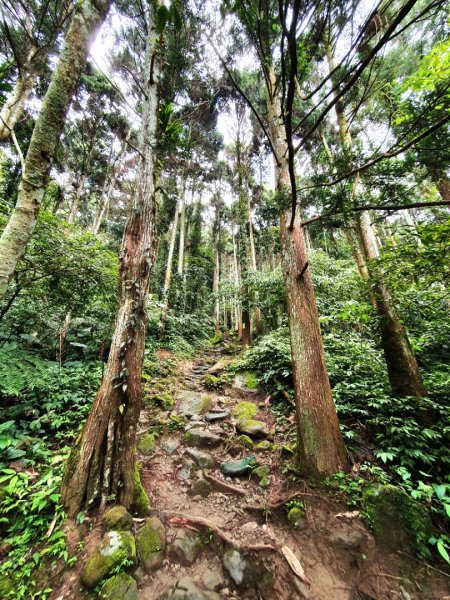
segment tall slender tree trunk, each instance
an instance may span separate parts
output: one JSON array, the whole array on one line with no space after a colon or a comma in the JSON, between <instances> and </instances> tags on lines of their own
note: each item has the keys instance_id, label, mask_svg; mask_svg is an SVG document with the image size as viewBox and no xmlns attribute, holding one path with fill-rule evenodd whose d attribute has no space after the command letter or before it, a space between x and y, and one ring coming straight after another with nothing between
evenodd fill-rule
<instances>
[{"instance_id":1,"label":"tall slender tree trunk","mask_svg":"<svg viewBox=\"0 0 450 600\"><path fill-rule=\"evenodd\" d=\"M298 212L292 230L289 226L291 218L291 209L281 214L280 227L282 265L285 282L290 336L299 450L299 461L303 471L319 477L345 469L348 467L345 447L342 439L327 372L318 314L304 236ZM276 87L276 82L273 67L269 71L271 88L268 92L269 130L276 155L275 167L277 190L281 198L291 198L292 192L289 173L288 151L280 101Z\"/></svg>"},{"instance_id":2,"label":"tall slender tree trunk","mask_svg":"<svg viewBox=\"0 0 450 600\"><path fill-rule=\"evenodd\" d=\"M62 501L69 515L73 516L84 507L88 509L98 504L101 512L109 498L114 498L127 508L136 512L148 512L148 499L140 481L135 459L135 438L141 403L141 378L147 319L146 307L150 274L154 261L156 243L155 236L155 221L156 159L155 152L159 102L158 93L160 74L160 36L155 32L153 4L150 4L150 18L143 87L146 95L144 100L140 144L141 149L136 178L137 184L122 242L120 257L119 288L119 305L110 352L102 383L82 432L77 440L69 458L62 487Z\"/></svg>"},{"instance_id":3,"label":"tall slender tree trunk","mask_svg":"<svg viewBox=\"0 0 450 600\"><path fill-rule=\"evenodd\" d=\"M250 257L251 261L251 267L254 274L258 273L257 272L256 247L255 245L254 232L253 222L250 199L250 195L248 195L248 214L249 236ZM258 296L256 292L255 297L255 301L256 305L255 310L255 325L258 336L262 334L261 312L258 303Z\"/></svg>"},{"instance_id":4,"label":"tall slender tree trunk","mask_svg":"<svg viewBox=\"0 0 450 600\"><path fill-rule=\"evenodd\" d=\"M186 182L184 181L180 200L176 207L171 230L168 255L166 269L163 291L163 302L160 317L160 336L164 335L169 305L169 297L173 265L173 259L178 228L178 224L181 204L183 201L186 186Z\"/></svg>"},{"instance_id":5,"label":"tall slender tree trunk","mask_svg":"<svg viewBox=\"0 0 450 600\"><path fill-rule=\"evenodd\" d=\"M233 262L234 282L236 292L235 297L235 329L238 334L240 340L242 336L242 319L241 306L239 298L238 293L240 289L240 272L238 258L238 254L236 236L233 223L232 228L233 258Z\"/></svg>"},{"instance_id":6,"label":"tall slender tree trunk","mask_svg":"<svg viewBox=\"0 0 450 600\"><path fill-rule=\"evenodd\" d=\"M16 81L0 112L0 141L9 137L24 113L26 103L42 68L44 63L42 60L38 63L42 65L40 69L33 59L36 54L37 48L32 46L29 52L25 63L21 68Z\"/></svg>"},{"instance_id":7,"label":"tall slender tree trunk","mask_svg":"<svg viewBox=\"0 0 450 600\"><path fill-rule=\"evenodd\" d=\"M375 275L371 277L371 284L380 320L381 341L386 361L389 379L393 393L399 396L415 396L422 397L427 395L424 387L417 363L410 345L406 331L399 317L389 289L383 282L383 276ZM379 250L368 211L364 211L357 215L361 238L366 256L369 261L379 258Z\"/></svg>"},{"instance_id":8,"label":"tall slender tree trunk","mask_svg":"<svg viewBox=\"0 0 450 600\"><path fill-rule=\"evenodd\" d=\"M35 125L26 157L24 170L19 188L17 203L5 228L0 239L0 300L2 299L19 260L23 255L34 229L45 190L48 173L52 163L57 145L64 126L66 113L73 96L77 83L85 64L90 43L105 17L110 5L110 0L84 0L76 4L72 20L60 57L52 78Z\"/></svg>"},{"instance_id":9,"label":"tall slender tree trunk","mask_svg":"<svg viewBox=\"0 0 450 600\"><path fill-rule=\"evenodd\" d=\"M366 262L379 258L380 241L372 224L369 211L358 212L357 221L360 244L355 239L352 246L355 258L362 277L367 283L371 300L377 311L380 318L380 324L381 344L383 348L391 389L394 394L400 396L426 396L426 391L404 326L399 316L390 291L384 280L383 274L379 272L375 274ZM337 102L336 107L336 112L341 142L343 149L350 149L353 143L349 125L345 115L345 104ZM327 56L330 74L335 70L335 64L330 44L325 41L324 45ZM365 267L360 266L361 256L356 256L361 246L365 256ZM359 177L357 173L354 184L355 188L352 195L356 196L356 188L359 184Z\"/></svg>"},{"instance_id":10,"label":"tall slender tree trunk","mask_svg":"<svg viewBox=\"0 0 450 600\"><path fill-rule=\"evenodd\" d=\"M213 279L214 312L215 330L215 334L217 337L220 333L220 306L219 289L220 267L220 256L219 252L220 234L220 223L216 221L216 225L214 233L214 256Z\"/></svg>"}]
</instances>

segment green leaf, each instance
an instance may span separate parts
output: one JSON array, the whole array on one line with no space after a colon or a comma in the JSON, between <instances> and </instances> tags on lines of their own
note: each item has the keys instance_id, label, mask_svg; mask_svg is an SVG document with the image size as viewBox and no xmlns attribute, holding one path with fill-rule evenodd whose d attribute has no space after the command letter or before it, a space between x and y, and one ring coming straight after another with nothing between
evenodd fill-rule
<instances>
[{"instance_id":1,"label":"green leaf","mask_svg":"<svg viewBox=\"0 0 450 600\"><path fill-rule=\"evenodd\" d=\"M450 564L450 557L446 549L442 540L440 538L437 543L437 548L440 554L445 561Z\"/></svg>"},{"instance_id":2,"label":"green leaf","mask_svg":"<svg viewBox=\"0 0 450 600\"><path fill-rule=\"evenodd\" d=\"M165 27L170 15L169 10L166 6L160 5L157 9L155 17L155 30L157 34L163 33Z\"/></svg>"}]
</instances>

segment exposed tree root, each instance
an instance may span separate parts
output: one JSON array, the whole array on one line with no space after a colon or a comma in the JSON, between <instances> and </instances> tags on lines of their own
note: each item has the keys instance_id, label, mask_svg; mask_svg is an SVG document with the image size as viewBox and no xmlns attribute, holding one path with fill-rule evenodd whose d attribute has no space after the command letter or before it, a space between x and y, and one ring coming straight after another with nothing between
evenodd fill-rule
<instances>
[{"instance_id":1,"label":"exposed tree root","mask_svg":"<svg viewBox=\"0 0 450 600\"><path fill-rule=\"evenodd\" d=\"M206 480L213 484L214 487L222 492L235 494L241 496L246 496L248 492L242 488L228 484L214 477L205 471L204 476Z\"/></svg>"},{"instance_id":2,"label":"exposed tree root","mask_svg":"<svg viewBox=\"0 0 450 600\"><path fill-rule=\"evenodd\" d=\"M241 552L252 552L269 551L277 553L284 560L295 575L310 587L311 583L304 574L303 568L291 550L285 546L279 546L275 541L275 544L243 544L232 538L224 531L207 519L200 517L172 511L162 511L161 516L162 520L168 524L188 527L192 524L212 530L221 539L228 545Z\"/></svg>"}]
</instances>

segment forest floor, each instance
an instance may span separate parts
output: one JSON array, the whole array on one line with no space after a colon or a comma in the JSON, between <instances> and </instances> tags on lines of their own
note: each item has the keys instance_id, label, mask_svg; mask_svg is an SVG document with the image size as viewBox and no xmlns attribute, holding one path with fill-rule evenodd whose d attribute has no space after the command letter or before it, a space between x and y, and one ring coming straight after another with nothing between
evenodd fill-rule
<instances>
[{"instance_id":1,"label":"forest floor","mask_svg":"<svg viewBox=\"0 0 450 600\"><path fill-rule=\"evenodd\" d=\"M228 361L219 351L210 350L193 360L176 360L163 353L160 358L170 359L176 371L165 377L151 379L146 387L164 399L164 392L170 392L176 398L172 412L149 402L144 405L139 426L141 457L141 479L149 497L152 511L165 525L167 542L165 555L150 571L138 568L134 575L138 583L138 598L142 600L165 598L192 600L246 599L287 600L292 598L348 600L392 599L413 600L450 598L445 579L418 560L378 545L357 512L353 511L321 488L309 486L289 471L292 458L283 446L286 441L283 428L273 412L269 402L259 390L248 386L244 376L237 376L232 385L217 393L205 388L205 374L219 360ZM253 437L254 445L239 433L236 410L248 410L249 405L241 403L252 403L251 419L261 421ZM76 567L51 598L80 598ZM88 535L85 551L98 544L101 529L99 525ZM228 463L228 468L245 471L233 476L223 474L223 463ZM145 520L134 519L134 534L138 532ZM255 471L255 465L247 466L245 460L252 462L252 457L262 469ZM159 433L149 438L148 430Z\"/></svg>"}]
</instances>

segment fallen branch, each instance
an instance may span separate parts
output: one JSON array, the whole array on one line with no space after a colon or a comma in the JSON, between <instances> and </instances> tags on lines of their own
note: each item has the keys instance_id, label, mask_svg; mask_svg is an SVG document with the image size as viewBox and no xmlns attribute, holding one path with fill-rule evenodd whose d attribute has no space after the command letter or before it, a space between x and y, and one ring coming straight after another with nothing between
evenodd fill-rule
<instances>
[{"instance_id":1,"label":"fallen branch","mask_svg":"<svg viewBox=\"0 0 450 600\"><path fill-rule=\"evenodd\" d=\"M247 491L242 488L228 484L210 475L205 471L204 474L205 479L211 483L212 483L215 488L225 493L230 493L242 496L247 496Z\"/></svg>"},{"instance_id":2,"label":"fallen branch","mask_svg":"<svg viewBox=\"0 0 450 600\"><path fill-rule=\"evenodd\" d=\"M289 547L285 546L279 546L275 540L275 545L261 543L259 544L244 544L237 541L230 537L227 533L205 518L188 515L171 511L163 511L161 514L161 519L168 524L189 527L191 524L206 528L215 532L218 537L235 549L242 552L249 552L270 551L279 554L284 560L295 575L302 581L310 587L311 583L304 573L303 567Z\"/></svg>"}]
</instances>

